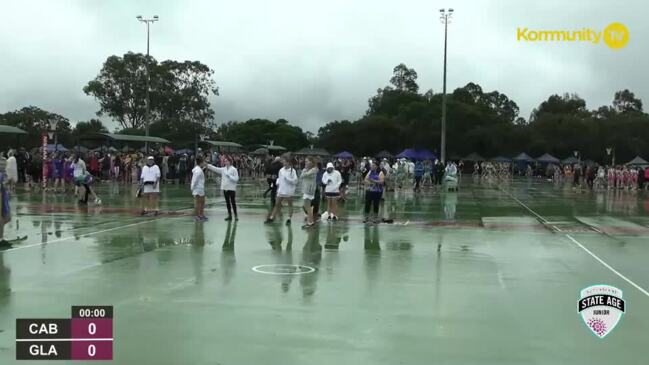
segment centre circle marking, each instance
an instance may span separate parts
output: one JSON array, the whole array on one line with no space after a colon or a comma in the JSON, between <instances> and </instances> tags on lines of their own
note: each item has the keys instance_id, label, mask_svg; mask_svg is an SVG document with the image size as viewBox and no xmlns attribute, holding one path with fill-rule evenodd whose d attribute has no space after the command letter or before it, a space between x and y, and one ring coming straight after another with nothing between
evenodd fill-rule
<instances>
[{"instance_id":1,"label":"centre circle marking","mask_svg":"<svg viewBox=\"0 0 649 365\"><path fill-rule=\"evenodd\" d=\"M308 266L304 265L286 264L268 264L266 265L259 265L252 268L252 270L258 273L270 275L298 275L307 274L315 272L315 268Z\"/></svg>"}]
</instances>

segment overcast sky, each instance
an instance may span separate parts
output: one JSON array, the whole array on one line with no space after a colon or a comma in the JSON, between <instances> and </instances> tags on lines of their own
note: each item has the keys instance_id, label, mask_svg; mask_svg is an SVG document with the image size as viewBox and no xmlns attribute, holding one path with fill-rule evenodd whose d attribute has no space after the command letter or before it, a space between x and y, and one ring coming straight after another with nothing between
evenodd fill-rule
<instances>
[{"instance_id":1,"label":"overcast sky","mask_svg":"<svg viewBox=\"0 0 649 365\"><path fill-rule=\"evenodd\" d=\"M368 98L388 83L393 67L401 62L417 70L421 91L431 88L438 93L442 90L443 26L438 19L438 8L454 7L453 23L449 25L448 91L472 81L481 85L485 91L498 90L518 103L523 117L552 93L575 92L586 99L589 109L610 103L616 90L629 88L649 106L649 73L647 69L649 54L649 3L643 0L625 1L534 1L326 0L236 0L23 0L3 2L0 18L0 113L31 105L64 115L74 123L94 117L99 104L82 92L82 87L97 74L104 60L111 55L146 51L146 29L134 17L139 14L146 16L159 15L160 21L152 25L151 54L158 59L199 60L213 69L222 95L211 100L218 122L253 118L286 119L311 131L331 120L356 119L366 111ZM598 30L615 21L626 24L631 38L625 48L615 51L602 44L572 43L523 43L516 40L516 28L571 30L589 27Z\"/></svg>"}]
</instances>

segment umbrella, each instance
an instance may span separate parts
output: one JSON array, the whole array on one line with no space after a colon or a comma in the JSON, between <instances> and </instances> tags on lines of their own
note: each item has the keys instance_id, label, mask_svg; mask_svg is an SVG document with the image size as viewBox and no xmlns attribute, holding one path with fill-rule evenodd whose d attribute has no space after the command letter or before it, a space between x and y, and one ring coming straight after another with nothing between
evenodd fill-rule
<instances>
[{"instance_id":1,"label":"umbrella","mask_svg":"<svg viewBox=\"0 0 649 365\"><path fill-rule=\"evenodd\" d=\"M519 161L532 162L536 161L534 159L525 153L522 153L513 158L514 161Z\"/></svg>"},{"instance_id":2,"label":"umbrella","mask_svg":"<svg viewBox=\"0 0 649 365\"><path fill-rule=\"evenodd\" d=\"M433 153L426 149L417 150L413 149L406 149L400 153L395 157L400 158L407 158L413 160L433 160L437 158Z\"/></svg>"},{"instance_id":3,"label":"umbrella","mask_svg":"<svg viewBox=\"0 0 649 365\"><path fill-rule=\"evenodd\" d=\"M635 158L625 164L626 165L643 166L649 166L649 162L639 156L636 156Z\"/></svg>"},{"instance_id":4,"label":"umbrella","mask_svg":"<svg viewBox=\"0 0 649 365\"><path fill-rule=\"evenodd\" d=\"M502 163L508 163L512 161L511 158L504 157L502 156L497 156L499 157L495 157L490 160L491 162Z\"/></svg>"},{"instance_id":5,"label":"umbrella","mask_svg":"<svg viewBox=\"0 0 649 365\"><path fill-rule=\"evenodd\" d=\"M385 158L389 159L393 157L393 155L387 151L385 150L384 150L380 152L374 157L376 157L380 159Z\"/></svg>"},{"instance_id":6,"label":"umbrella","mask_svg":"<svg viewBox=\"0 0 649 365\"><path fill-rule=\"evenodd\" d=\"M329 152L323 149L317 148L304 148L294 153L294 155L311 156L319 156L323 157L330 156Z\"/></svg>"},{"instance_id":7,"label":"umbrella","mask_svg":"<svg viewBox=\"0 0 649 365\"><path fill-rule=\"evenodd\" d=\"M463 160L468 161L474 162L485 161L485 159L481 156L478 154L474 152L464 157Z\"/></svg>"},{"instance_id":8,"label":"umbrella","mask_svg":"<svg viewBox=\"0 0 649 365\"><path fill-rule=\"evenodd\" d=\"M400 153L395 156L398 158L405 158L414 159L417 157L417 153L412 149L405 149Z\"/></svg>"},{"instance_id":9,"label":"umbrella","mask_svg":"<svg viewBox=\"0 0 649 365\"><path fill-rule=\"evenodd\" d=\"M174 153L178 155L187 154L192 154L194 151L190 149L178 149L180 150L175 150Z\"/></svg>"},{"instance_id":10,"label":"umbrella","mask_svg":"<svg viewBox=\"0 0 649 365\"><path fill-rule=\"evenodd\" d=\"M423 160L432 160L436 159L436 156L430 151L426 149L421 149L423 150L417 150L416 153L416 159Z\"/></svg>"},{"instance_id":11,"label":"umbrella","mask_svg":"<svg viewBox=\"0 0 649 365\"><path fill-rule=\"evenodd\" d=\"M264 148L259 148L255 150L250 154L255 155L268 155L269 151L268 149Z\"/></svg>"},{"instance_id":12,"label":"umbrella","mask_svg":"<svg viewBox=\"0 0 649 365\"><path fill-rule=\"evenodd\" d=\"M574 156L570 156L560 161L564 164L574 164L579 162L579 160L575 157Z\"/></svg>"},{"instance_id":13,"label":"umbrella","mask_svg":"<svg viewBox=\"0 0 649 365\"><path fill-rule=\"evenodd\" d=\"M346 151L344 151L339 153L333 156L336 158L347 159L353 159L354 157L352 154Z\"/></svg>"},{"instance_id":14,"label":"umbrella","mask_svg":"<svg viewBox=\"0 0 649 365\"><path fill-rule=\"evenodd\" d=\"M545 163L559 163L560 161L560 160L553 156L547 153L544 154L536 159L538 162Z\"/></svg>"},{"instance_id":15,"label":"umbrella","mask_svg":"<svg viewBox=\"0 0 649 365\"><path fill-rule=\"evenodd\" d=\"M69 151L67 148L60 144L48 144L47 147L47 152L54 152L56 151L61 152L65 152Z\"/></svg>"},{"instance_id":16,"label":"umbrella","mask_svg":"<svg viewBox=\"0 0 649 365\"><path fill-rule=\"evenodd\" d=\"M89 151L89 149L83 146L77 145L72 148L74 151L78 151L82 153L85 153Z\"/></svg>"},{"instance_id":17,"label":"umbrella","mask_svg":"<svg viewBox=\"0 0 649 365\"><path fill-rule=\"evenodd\" d=\"M164 148L164 153L167 154L171 154L175 151L170 147L166 146Z\"/></svg>"}]
</instances>

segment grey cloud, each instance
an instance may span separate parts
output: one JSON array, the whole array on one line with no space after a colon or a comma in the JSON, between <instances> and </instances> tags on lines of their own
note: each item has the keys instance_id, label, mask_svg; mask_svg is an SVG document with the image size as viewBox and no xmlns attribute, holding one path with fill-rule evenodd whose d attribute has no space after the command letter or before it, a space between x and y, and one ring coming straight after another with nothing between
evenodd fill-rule
<instances>
[{"instance_id":1,"label":"grey cloud","mask_svg":"<svg viewBox=\"0 0 649 365\"><path fill-rule=\"evenodd\" d=\"M235 2L195 1L63 0L57 1L36 0L7 3L0 17L0 46L5 55L0 61L0 112L33 104L64 115L74 121L92 118L98 106L93 99L83 94L82 87L95 76L108 55L145 50L145 28L135 20L135 15L159 15L161 20L152 27L152 54L159 59L196 59L212 67L223 95L212 100L218 122L256 118L285 118L311 131L334 119L357 119L366 111L368 98L388 82L393 67L402 61L419 72L421 90L441 91L443 31L436 10L443 6L456 8L454 19L449 29L448 91L472 81L479 83L486 90L499 90L517 102L524 117L552 93L576 92L586 99L590 108L610 103L615 90L629 88L649 104L649 77L642 62L649 50L649 23L642 18L648 13L649 5L639 0L617 3L614 7L607 1L470 1L431 2L422 0L401 1L333 0L325 2L244 0ZM521 43L516 41L516 26L526 26L532 29L579 29L585 27L601 28L614 21L625 23L631 32L631 40L626 48L615 52L602 45Z\"/></svg>"}]
</instances>

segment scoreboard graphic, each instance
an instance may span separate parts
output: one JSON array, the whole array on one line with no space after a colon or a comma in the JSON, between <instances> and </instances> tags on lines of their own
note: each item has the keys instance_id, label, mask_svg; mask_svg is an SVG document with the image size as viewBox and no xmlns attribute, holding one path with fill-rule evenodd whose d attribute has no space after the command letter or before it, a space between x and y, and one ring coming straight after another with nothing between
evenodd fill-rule
<instances>
[{"instance_id":1,"label":"scoreboard graphic","mask_svg":"<svg viewBox=\"0 0 649 365\"><path fill-rule=\"evenodd\" d=\"M16 319L16 360L113 360L113 306L71 306L71 318L61 319Z\"/></svg>"}]
</instances>

